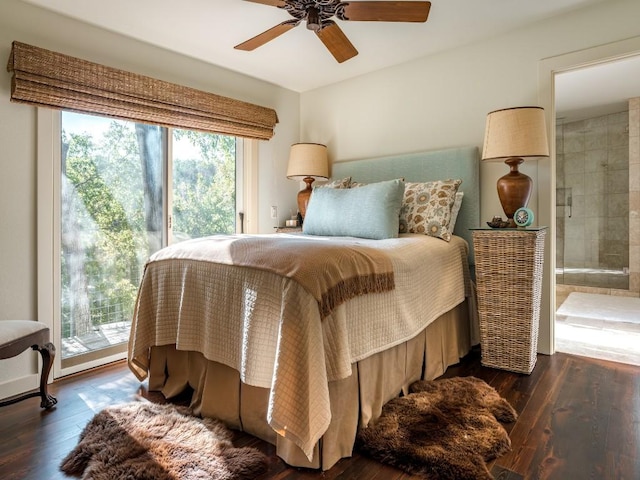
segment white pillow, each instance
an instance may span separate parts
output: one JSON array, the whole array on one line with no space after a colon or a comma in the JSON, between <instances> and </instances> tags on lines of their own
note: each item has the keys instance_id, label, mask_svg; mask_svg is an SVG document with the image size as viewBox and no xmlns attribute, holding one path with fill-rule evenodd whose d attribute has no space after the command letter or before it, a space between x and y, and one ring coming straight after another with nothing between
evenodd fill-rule
<instances>
[{"instance_id":1,"label":"white pillow","mask_svg":"<svg viewBox=\"0 0 640 480\"><path fill-rule=\"evenodd\" d=\"M463 200L464 192L457 191L455 196L454 203L451 210L451 215L449 227L449 230L452 234L454 230L456 222L461 206Z\"/></svg>"}]
</instances>

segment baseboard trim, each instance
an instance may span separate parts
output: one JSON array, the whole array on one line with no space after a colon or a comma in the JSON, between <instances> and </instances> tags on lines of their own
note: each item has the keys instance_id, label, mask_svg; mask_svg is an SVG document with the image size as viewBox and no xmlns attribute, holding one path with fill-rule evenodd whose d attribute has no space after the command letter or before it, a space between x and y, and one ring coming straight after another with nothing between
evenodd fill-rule
<instances>
[{"instance_id":1,"label":"baseboard trim","mask_svg":"<svg viewBox=\"0 0 640 480\"><path fill-rule=\"evenodd\" d=\"M2 400L34 390L39 388L39 374L32 374L10 380L0 384L0 400Z\"/></svg>"}]
</instances>

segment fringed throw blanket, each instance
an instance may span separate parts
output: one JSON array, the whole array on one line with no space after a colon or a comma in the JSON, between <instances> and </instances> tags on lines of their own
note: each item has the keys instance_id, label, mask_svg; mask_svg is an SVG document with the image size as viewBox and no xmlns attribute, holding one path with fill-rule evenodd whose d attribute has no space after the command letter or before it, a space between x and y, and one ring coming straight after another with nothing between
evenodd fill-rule
<instances>
[{"instance_id":1,"label":"fringed throw blanket","mask_svg":"<svg viewBox=\"0 0 640 480\"><path fill-rule=\"evenodd\" d=\"M360 295L390 291L394 289L394 275L392 262L385 253L360 244L357 239L340 238L331 240L302 236L268 235L227 235L206 237L179 243L165 249L152 256L148 264L169 261L203 261L265 270L297 281L318 303L321 317L326 318L338 306L350 299Z\"/></svg>"}]
</instances>

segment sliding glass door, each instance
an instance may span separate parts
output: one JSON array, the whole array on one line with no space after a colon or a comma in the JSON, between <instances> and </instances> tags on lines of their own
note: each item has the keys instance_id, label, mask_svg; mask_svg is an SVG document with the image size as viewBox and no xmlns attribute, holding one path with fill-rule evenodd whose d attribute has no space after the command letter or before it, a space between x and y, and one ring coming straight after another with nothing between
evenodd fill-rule
<instances>
[{"instance_id":1,"label":"sliding glass door","mask_svg":"<svg viewBox=\"0 0 640 480\"><path fill-rule=\"evenodd\" d=\"M111 359L124 356L138 286L145 263L149 256L170 242L220 233L236 232L236 168L239 158L236 138L190 131L179 130L63 111L61 123L61 146L59 178L59 257L58 262L60 355L62 373L81 370L82 365L94 365L102 359Z\"/></svg>"}]
</instances>

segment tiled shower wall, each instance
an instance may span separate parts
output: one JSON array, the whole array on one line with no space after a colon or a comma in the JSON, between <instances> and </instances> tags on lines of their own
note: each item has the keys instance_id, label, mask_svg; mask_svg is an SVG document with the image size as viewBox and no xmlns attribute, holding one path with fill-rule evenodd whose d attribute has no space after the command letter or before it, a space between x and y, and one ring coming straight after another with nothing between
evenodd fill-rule
<instances>
[{"instance_id":1,"label":"tiled shower wall","mask_svg":"<svg viewBox=\"0 0 640 480\"><path fill-rule=\"evenodd\" d=\"M640 296L640 98L629 99L629 111L563 125L558 122L556 128L557 150L557 238L556 263L558 267L569 266L584 261L583 268L587 265L600 265L600 254L609 248L608 242L613 242L611 254L601 260L613 260L613 265L629 268L628 283L619 284L609 276L603 285L598 287L580 286L585 284L584 278L577 277L571 286L571 277L557 278L557 306L572 291L590 291L596 293L619 295ZM598 200L596 196L606 188L613 190ZM625 168L623 157L626 140L628 161ZM593 138L587 139L586 135L592 128L597 132ZM627 183L627 202L625 207L623 187ZM613 179L616 171L624 176L624 180ZM568 193L572 196L572 206L567 205ZM604 148L605 124L606 128L606 163ZM592 230L602 225L608 227L603 230ZM569 222L577 214L578 222ZM624 252L625 234L627 247ZM612 230L621 226L624 230ZM627 218L625 231L625 210Z\"/></svg>"},{"instance_id":2,"label":"tiled shower wall","mask_svg":"<svg viewBox=\"0 0 640 480\"><path fill-rule=\"evenodd\" d=\"M558 123L556 129L557 191L556 214L557 236L556 265L565 272L557 278L559 283L621 289L629 289L629 275L619 274L629 268L629 111L623 112L562 124ZM611 275L605 271L616 271L620 273Z\"/></svg>"}]
</instances>

